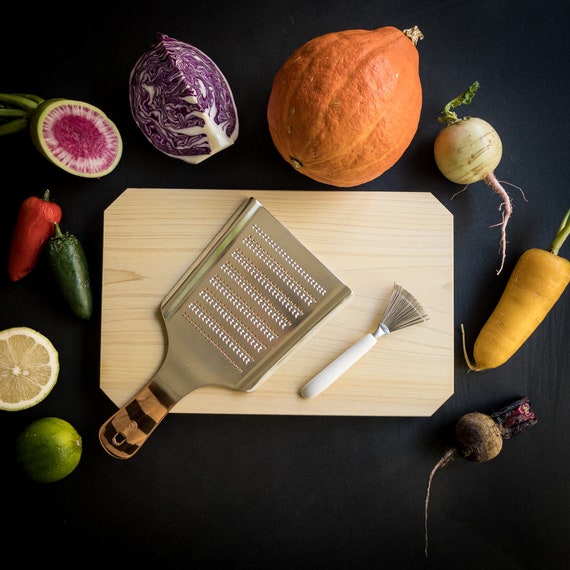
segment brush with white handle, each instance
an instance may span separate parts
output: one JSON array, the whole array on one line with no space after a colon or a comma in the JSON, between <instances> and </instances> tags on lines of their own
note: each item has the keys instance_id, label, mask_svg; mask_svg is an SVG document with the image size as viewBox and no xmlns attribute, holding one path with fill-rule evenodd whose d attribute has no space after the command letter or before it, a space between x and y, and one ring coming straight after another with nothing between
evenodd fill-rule
<instances>
[{"instance_id":1,"label":"brush with white handle","mask_svg":"<svg viewBox=\"0 0 570 570\"><path fill-rule=\"evenodd\" d=\"M321 393L331 385L374 346L380 337L400 329L426 321L429 317L419 302L407 291L395 283L390 300L380 323L375 331L366 335L350 347L307 383L301 390L301 396L305 398L311 398Z\"/></svg>"}]
</instances>

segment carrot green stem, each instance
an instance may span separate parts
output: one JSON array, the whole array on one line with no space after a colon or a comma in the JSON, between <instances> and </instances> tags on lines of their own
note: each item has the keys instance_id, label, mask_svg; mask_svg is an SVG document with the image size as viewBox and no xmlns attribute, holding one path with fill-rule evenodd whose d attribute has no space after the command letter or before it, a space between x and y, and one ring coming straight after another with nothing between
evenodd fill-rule
<instances>
[{"instance_id":1,"label":"carrot green stem","mask_svg":"<svg viewBox=\"0 0 570 570\"><path fill-rule=\"evenodd\" d=\"M555 255L558 255L560 249L564 243L566 239L570 234L570 208L566 213L554 238L550 246L549 247L549 251Z\"/></svg>"},{"instance_id":2,"label":"carrot green stem","mask_svg":"<svg viewBox=\"0 0 570 570\"><path fill-rule=\"evenodd\" d=\"M475 81L469 88L446 105L442 113L443 116L438 118L439 122L450 124L454 123L460 120L457 115L457 114L451 110L461 105L467 105L471 103L479 86L479 82Z\"/></svg>"}]
</instances>

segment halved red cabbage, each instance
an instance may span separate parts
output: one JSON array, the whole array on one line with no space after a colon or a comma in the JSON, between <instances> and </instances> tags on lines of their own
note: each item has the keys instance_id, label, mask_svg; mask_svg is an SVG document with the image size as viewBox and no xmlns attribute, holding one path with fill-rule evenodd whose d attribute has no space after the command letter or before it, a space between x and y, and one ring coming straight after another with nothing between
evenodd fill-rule
<instances>
[{"instance_id":1,"label":"halved red cabbage","mask_svg":"<svg viewBox=\"0 0 570 570\"><path fill-rule=\"evenodd\" d=\"M226 79L214 61L198 49L188 44L159 33L155 42L139 59L131 71L129 93L132 116L144 135L154 147L169 156L194 164L198 163L233 144L238 137L239 125L237 111L232 92Z\"/></svg>"}]
</instances>

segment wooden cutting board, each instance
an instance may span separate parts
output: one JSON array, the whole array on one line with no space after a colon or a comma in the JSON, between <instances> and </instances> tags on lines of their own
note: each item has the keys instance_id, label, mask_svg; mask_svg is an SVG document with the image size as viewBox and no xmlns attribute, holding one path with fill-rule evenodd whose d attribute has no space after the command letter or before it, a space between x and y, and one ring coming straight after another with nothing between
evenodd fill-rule
<instances>
[{"instance_id":1,"label":"wooden cutting board","mask_svg":"<svg viewBox=\"0 0 570 570\"><path fill-rule=\"evenodd\" d=\"M311 251L354 292L353 298L253 393L205 386L189 394L173 408L172 412L193 413L386 416L431 416L454 392L453 260L453 219L451 213L429 192L292 191L128 188L104 212L100 387L119 408L138 393L159 369L166 350L166 336L159 310L160 302L241 203L253 195ZM376 346L325 392L311 399L303 399L298 393L305 383L350 345L377 327L395 281L416 296L429 314L430 320L380 338Z\"/></svg>"}]
</instances>

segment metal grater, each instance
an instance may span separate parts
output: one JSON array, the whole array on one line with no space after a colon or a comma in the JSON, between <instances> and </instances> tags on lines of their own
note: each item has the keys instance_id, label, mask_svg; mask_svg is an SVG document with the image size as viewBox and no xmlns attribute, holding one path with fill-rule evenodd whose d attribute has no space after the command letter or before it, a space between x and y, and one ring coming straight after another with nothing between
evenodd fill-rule
<instances>
[{"instance_id":1,"label":"metal grater","mask_svg":"<svg viewBox=\"0 0 570 570\"><path fill-rule=\"evenodd\" d=\"M315 332L318 327L351 297L353 293L252 196L242 204L199 257L190 267L161 303L161 314L165 324L168 342L166 356L154 378L128 403L117 411L100 429L99 438L105 450L115 457L126 459L134 455L173 406L193 390L209 385L249 392L255 389L275 371L301 342Z\"/></svg>"}]
</instances>

